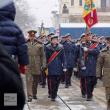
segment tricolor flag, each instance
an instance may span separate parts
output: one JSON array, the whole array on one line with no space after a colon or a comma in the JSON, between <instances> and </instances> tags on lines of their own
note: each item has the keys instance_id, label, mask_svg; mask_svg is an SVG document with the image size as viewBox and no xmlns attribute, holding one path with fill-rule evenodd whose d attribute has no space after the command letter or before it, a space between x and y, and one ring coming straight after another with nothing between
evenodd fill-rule
<instances>
[{"instance_id":1,"label":"tricolor flag","mask_svg":"<svg viewBox=\"0 0 110 110\"><path fill-rule=\"evenodd\" d=\"M97 13L94 1L92 0L85 0L84 8L83 17L84 20L86 24L89 29L95 24L98 22L97 15Z\"/></svg>"}]
</instances>

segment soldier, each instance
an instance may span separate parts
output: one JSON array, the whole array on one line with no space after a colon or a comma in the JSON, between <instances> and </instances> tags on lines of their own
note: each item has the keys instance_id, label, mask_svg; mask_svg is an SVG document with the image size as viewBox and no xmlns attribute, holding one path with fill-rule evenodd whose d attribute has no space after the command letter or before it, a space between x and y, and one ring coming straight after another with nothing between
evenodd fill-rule
<instances>
[{"instance_id":1,"label":"soldier","mask_svg":"<svg viewBox=\"0 0 110 110\"><path fill-rule=\"evenodd\" d=\"M46 41L44 38L44 42L42 42L44 46L44 50L46 51L46 46L51 43L51 38L53 34L54 36L54 33L49 33L51 34L48 34L47 38L48 38L46 43ZM41 82L42 88L45 88L46 82L46 72L44 71L41 72L41 76L42 84ZM48 78L47 81L48 83ZM42 37L44 37L43 35ZM45 36L45 38L46 38L46 37Z\"/></svg>"},{"instance_id":2,"label":"soldier","mask_svg":"<svg viewBox=\"0 0 110 110\"><path fill-rule=\"evenodd\" d=\"M105 50L102 50L104 51L100 53L98 57L96 71L97 75L96 73L98 79L101 79L103 75L103 81L106 93L107 105L107 110L110 110L110 37L108 37L106 38L107 42L107 48L106 46Z\"/></svg>"},{"instance_id":3,"label":"soldier","mask_svg":"<svg viewBox=\"0 0 110 110\"><path fill-rule=\"evenodd\" d=\"M92 100L94 87L96 84L96 65L97 57L100 51L100 49L97 42L91 40L91 37L87 35L84 35L82 39L82 45L80 51L80 66L81 64L80 68L81 82L81 89L82 97L85 98L86 98L86 94L87 96L87 101L91 101Z\"/></svg>"},{"instance_id":4,"label":"soldier","mask_svg":"<svg viewBox=\"0 0 110 110\"><path fill-rule=\"evenodd\" d=\"M65 72L66 71L66 67L64 54L64 50L62 45L58 43L58 36L54 36L52 37L51 38L51 44L47 45L46 48L46 55L48 66L48 90L49 96L51 99L51 101L55 101L55 99L57 96L58 89L60 81L61 76L63 73L63 68Z\"/></svg>"},{"instance_id":5,"label":"soldier","mask_svg":"<svg viewBox=\"0 0 110 110\"><path fill-rule=\"evenodd\" d=\"M72 42L72 39L70 34L66 34L68 35L65 35L65 42L63 43L66 60L67 65L66 63L67 67L67 70L65 74L65 88L69 88L67 87L71 86L71 79L73 71L73 67L74 69L76 67L77 57L78 55L77 54L78 50L77 52L77 48L75 44L75 43Z\"/></svg>"},{"instance_id":6,"label":"soldier","mask_svg":"<svg viewBox=\"0 0 110 110\"><path fill-rule=\"evenodd\" d=\"M28 73L26 74L27 84L27 88L28 100L29 102L32 101L32 97L34 99L37 99L36 94L37 96L37 88L40 74L41 70L41 68L45 68L46 66L46 60L45 56L44 49L41 43L35 39L35 35L37 32L33 30L29 30L31 31L28 31L29 35L29 39L27 43L28 45L28 52L29 58Z\"/></svg>"}]
</instances>

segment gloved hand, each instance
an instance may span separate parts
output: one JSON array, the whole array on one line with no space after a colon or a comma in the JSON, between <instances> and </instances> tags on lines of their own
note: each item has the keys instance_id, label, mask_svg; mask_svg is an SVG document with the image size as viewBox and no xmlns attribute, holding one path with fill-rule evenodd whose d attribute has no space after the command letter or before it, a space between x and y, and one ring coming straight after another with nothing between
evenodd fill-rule
<instances>
[{"instance_id":1,"label":"gloved hand","mask_svg":"<svg viewBox=\"0 0 110 110\"><path fill-rule=\"evenodd\" d=\"M97 77L97 79L102 80L102 77Z\"/></svg>"},{"instance_id":2,"label":"gloved hand","mask_svg":"<svg viewBox=\"0 0 110 110\"><path fill-rule=\"evenodd\" d=\"M76 72L79 70L77 68L73 68L73 71Z\"/></svg>"},{"instance_id":3,"label":"gloved hand","mask_svg":"<svg viewBox=\"0 0 110 110\"><path fill-rule=\"evenodd\" d=\"M85 66L80 69L82 70L86 70L86 67Z\"/></svg>"},{"instance_id":4,"label":"gloved hand","mask_svg":"<svg viewBox=\"0 0 110 110\"><path fill-rule=\"evenodd\" d=\"M26 65L20 65L19 68L20 73L25 74L26 72Z\"/></svg>"},{"instance_id":5,"label":"gloved hand","mask_svg":"<svg viewBox=\"0 0 110 110\"><path fill-rule=\"evenodd\" d=\"M65 72L67 72L67 69L65 68L62 70Z\"/></svg>"},{"instance_id":6,"label":"gloved hand","mask_svg":"<svg viewBox=\"0 0 110 110\"><path fill-rule=\"evenodd\" d=\"M83 49L86 53L88 50L88 48L87 47L83 47Z\"/></svg>"}]
</instances>

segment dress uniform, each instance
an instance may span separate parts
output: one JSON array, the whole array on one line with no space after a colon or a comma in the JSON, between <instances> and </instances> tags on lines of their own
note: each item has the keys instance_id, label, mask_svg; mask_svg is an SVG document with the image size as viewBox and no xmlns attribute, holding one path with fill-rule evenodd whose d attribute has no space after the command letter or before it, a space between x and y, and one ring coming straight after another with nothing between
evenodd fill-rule
<instances>
[{"instance_id":1,"label":"dress uniform","mask_svg":"<svg viewBox=\"0 0 110 110\"><path fill-rule=\"evenodd\" d=\"M93 42L87 38L86 40L87 40L86 42L82 44L80 51L80 59L81 57L80 62L81 66L80 68L81 84L81 89L82 97L85 98L86 98L86 94L87 96L87 101L90 101L92 99L93 95L92 92L93 94L94 87L96 84L96 65L97 57L100 51L100 49L98 45L98 43Z\"/></svg>"},{"instance_id":2,"label":"dress uniform","mask_svg":"<svg viewBox=\"0 0 110 110\"><path fill-rule=\"evenodd\" d=\"M102 51L98 57L96 69L96 71L97 75L96 73L97 78L101 78L103 75L103 82L105 89L106 93L107 105L107 110L110 110L110 38L107 38L108 45L105 49L104 51L103 49L103 53Z\"/></svg>"},{"instance_id":3,"label":"dress uniform","mask_svg":"<svg viewBox=\"0 0 110 110\"><path fill-rule=\"evenodd\" d=\"M29 34L29 39L27 43L28 47L29 62L28 69L28 73L26 74L27 82L27 90L29 101L33 100L32 99L33 96L33 99L37 99L36 94L37 96L37 88L39 80L39 77L41 72L41 68L45 68L46 66L46 60L45 56L44 49L41 43L35 39L35 35L36 31L32 30L28 32Z\"/></svg>"},{"instance_id":4,"label":"dress uniform","mask_svg":"<svg viewBox=\"0 0 110 110\"><path fill-rule=\"evenodd\" d=\"M58 36L54 36L52 37L51 38L51 44L47 45L46 48L46 55L48 66L48 92L50 97L52 101L55 101L55 99L57 96L58 89L61 77L61 76L63 73L63 69L66 70L66 67L64 54L64 50L62 45L58 43Z\"/></svg>"},{"instance_id":5,"label":"dress uniform","mask_svg":"<svg viewBox=\"0 0 110 110\"><path fill-rule=\"evenodd\" d=\"M46 36L48 37L47 42L42 42L44 47L44 51L46 52L46 46L51 43L51 38L53 34L54 36L54 33L50 33ZM41 73L42 86L42 88L45 88L46 82L46 77L47 79L46 72L43 70ZM48 83L48 78L47 81ZM45 41L45 40L44 39L44 41Z\"/></svg>"},{"instance_id":6,"label":"dress uniform","mask_svg":"<svg viewBox=\"0 0 110 110\"><path fill-rule=\"evenodd\" d=\"M65 55L66 60L67 70L65 74L65 88L69 88L67 87L71 86L71 77L73 72L73 68L77 67L76 66L77 58L78 54L77 56L78 50L77 52L77 47L74 42L71 41L71 36L72 35L68 34L66 35L65 36L65 42L63 43Z\"/></svg>"}]
</instances>

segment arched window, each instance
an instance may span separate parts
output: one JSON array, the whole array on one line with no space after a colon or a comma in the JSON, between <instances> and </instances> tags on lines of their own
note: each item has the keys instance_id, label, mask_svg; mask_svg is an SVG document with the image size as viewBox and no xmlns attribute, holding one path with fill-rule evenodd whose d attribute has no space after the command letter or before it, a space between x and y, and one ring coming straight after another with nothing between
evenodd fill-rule
<instances>
[{"instance_id":1,"label":"arched window","mask_svg":"<svg viewBox=\"0 0 110 110\"><path fill-rule=\"evenodd\" d=\"M63 8L62 13L67 14L69 13L69 11L66 4L64 4Z\"/></svg>"},{"instance_id":2,"label":"arched window","mask_svg":"<svg viewBox=\"0 0 110 110\"><path fill-rule=\"evenodd\" d=\"M74 4L74 0L71 0L71 6L75 5Z\"/></svg>"}]
</instances>

